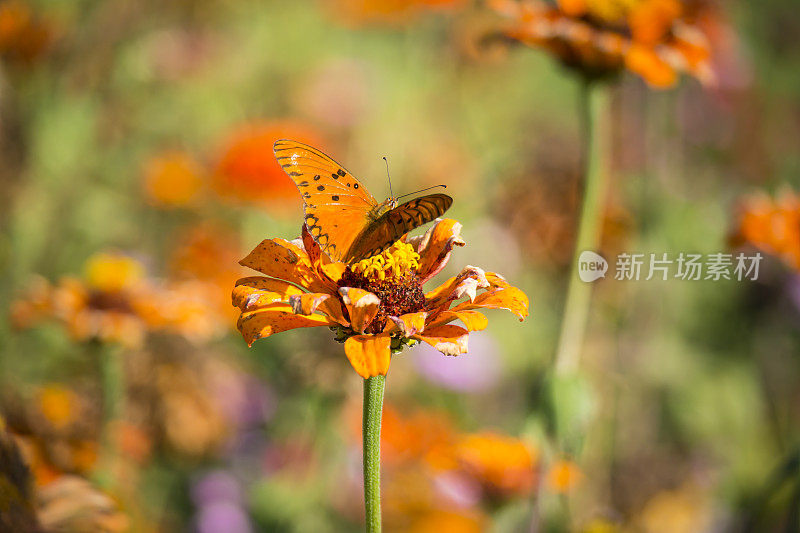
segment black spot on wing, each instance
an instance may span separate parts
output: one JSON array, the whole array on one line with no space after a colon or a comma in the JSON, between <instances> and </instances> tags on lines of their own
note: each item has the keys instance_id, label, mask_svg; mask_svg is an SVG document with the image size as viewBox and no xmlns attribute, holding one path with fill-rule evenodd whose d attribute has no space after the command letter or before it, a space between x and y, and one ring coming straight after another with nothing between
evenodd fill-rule
<instances>
[{"instance_id":1,"label":"black spot on wing","mask_svg":"<svg viewBox=\"0 0 800 533\"><path fill-rule=\"evenodd\" d=\"M332 195L332 200L335 201L339 201L339 196L337 195Z\"/></svg>"},{"instance_id":2,"label":"black spot on wing","mask_svg":"<svg viewBox=\"0 0 800 533\"><path fill-rule=\"evenodd\" d=\"M326 188L322 185L321 185L317 187L317 190L320 191L324 191L325 189Z\"/></svg>"},{"instance_id":3,"label":"black spot on wing","mask_svg":"<svg viewBox=\"0 0 800 533\"><path fill-rule=\"evenodd\" d=\"M347 174L346 173L342 168L338 169L337 174L342 177L343 177Z\"/></svg>"},{"instance_id":4,"label":"black spot on wing","mask_svg":"<svg viewBox=\"0 0 800 533\"><path fill-rule=\"evenodd\" d=\"M297 185L299 187L306 187L309 185L308 181L301 181L303 182L298 182Z\"/></svg>"},{"instance_id":5,"label":"black spot on wing","mask_svg":"<svg viewBox=\"0 0 800 533\"><path fill-rule=\"evenodd\" d=\"M319 175L315 175L313 179L315 180L313 181L317 181L321 179L321 176Z\"/></svg>"}]
</instances>

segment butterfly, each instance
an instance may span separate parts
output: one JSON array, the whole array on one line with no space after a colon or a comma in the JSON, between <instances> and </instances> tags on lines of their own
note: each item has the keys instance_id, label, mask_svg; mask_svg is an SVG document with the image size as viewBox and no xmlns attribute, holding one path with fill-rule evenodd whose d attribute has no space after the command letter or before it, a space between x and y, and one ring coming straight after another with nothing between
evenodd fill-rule
<instances>
[{"instance_id":1,"label":"butterfly","mask_svg":"<svg viewBox=\"0 0 800 533\"><path fill-rule=\"evenodd\" d=\"M283 139L275 142L273 148L275 156L282 168L298 187L304 202L305 224L310 234L332 260L351 264L379 253L388 248L406 233L439 217L452 205L454 199L444 194L429 194L398 205L397 198L391 196L380 204L357 179L341 165L320 150L296 141Z\"/></svg>"}]
</instances>

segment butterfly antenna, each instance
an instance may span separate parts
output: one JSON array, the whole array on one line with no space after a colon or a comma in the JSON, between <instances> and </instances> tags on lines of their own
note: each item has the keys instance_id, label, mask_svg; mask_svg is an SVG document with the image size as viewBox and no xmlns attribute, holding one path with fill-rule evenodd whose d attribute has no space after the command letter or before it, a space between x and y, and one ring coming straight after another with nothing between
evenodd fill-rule
<instances>
[{"instance_id":1,"label":"butterfly antenna","mask_svg":"<svg viewBox=\"0 0 800 533\"><path fill-rule=\"evenodd\" d=\"M390 197L394 199L392 188L391 180L389 171L388 160L386 156L383 156L383 160L385 161L387 173L387 178L389 183L390 193Z\"/></svg>"},{"instance_id":2,"label":"butterfly antenna","mask_svg":"<svg viewBox=\"0 0 800 533\"><path fill-rule=\"evenodd\" d=\"M437 185L429 187L410 193L402 195L396 198L396 200L400 200L399 199L404 197L413 195L433 189L440 187L444 188L448 187L444 184L439 184L441 185Z\"/></svg>"}]
</instances>

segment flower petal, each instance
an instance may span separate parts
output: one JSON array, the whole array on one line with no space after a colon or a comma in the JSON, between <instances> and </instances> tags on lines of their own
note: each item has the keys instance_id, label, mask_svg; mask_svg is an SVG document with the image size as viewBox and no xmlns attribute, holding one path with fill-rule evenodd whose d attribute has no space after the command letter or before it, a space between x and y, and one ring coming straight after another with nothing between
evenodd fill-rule
<instances>
[{"instance_id":1,"label":"flower petal","mask_svg":"<svg viewBox=\"0 0 800 533\"><path fill-rule=\"evenodd\" d=\"M234 306L239 307L242 311L246 311L262 306L277 302L286 302L290 296L304 293L301 289L285 281L257 276L238 279L233 290L232 297L232 302Z\"/></svg>"},{"instance_id":2,"label":"flower petal","mask_svg":"<svg viewBox=\"0 0 800 533\"><path fill-rule=\"evenodd\" d=\"M294 283L315 292L328 292L329 286L313 268L307 255L291 243L277 239L263 241L246 257L239 262L243 266L251 268L271 277Z\"/></svg>"},{"instance_id":3,"label":"flower petal","mask_svg":"<svg viewBox=\"0 0 800 533\"><path fill-rule=\"evenodd\" d=\"M452 219L437 219L437 223L421 236L409 238L407 242L413 245L421 257L419 261L420 265L417 271L421 283L423 284L442 270L447 262L451 251L454 246L464 246L465 242L460 235L462 224Z\"/></svg>"},{"instance_id":4,"label":"flower petal","mask_svg":"<svg viewBox=\"0 0 800 533\"><path fill-rule=\"evenodd\" d=\"M339 292L350 316L351 328L355 331L361 333L367 328L375 317L379 309L380 301L376 295L363 289L348 287L341 287Z\"/></svg>"},{"instance_id":5,"label":"flower petal","mask_svg":"<svg viewBox=\"0 0 800 533\"><path fill-rule=\"evenodd\" d=\"M471 310L464 310L456 311L454 307L454 310L445 311L439 314L427 327L430 328L446 324L455 320L461 320L468 331L477 331L485 329L488 325L488 320L485 315L477 311Z\"/></svg>"},{"instance_id":6,"label":"flower petal","mask_svg":"<svg viewBox=\"0 0 800 533\"><path fill-rule=\"evenodd\" d=\"M428 302L429 307L434 308L445 304L450 301L458 299L466 294L472 302L476 296L478 288L485 288L490 287L490 283L487 279L486 274L480 267L466 266L460 274L450 279L432 291L425 295Z\"/></svg>"},{"instance_id":7,"label":"flower petal","mask_svg":"<svg viewBox=\"0 0 800 533\"><path fill-rule=\"evenodd\" d=\"M493 309L506 309L517 315L522 320L529 315L529 300L527 296L524 292L517 288L509 285L507 288L496 288L480 294L471 302L465 301L455 306L451 311L458 312L465 310L480 309L484 308Z\"/></svg>"},{"instance_id":8,"label":"flower petal","mask_svg":"<svg viewBox=\"0 0 800 533\"><path fill-rule=\"evenodd\" d=\"M297 314L308 315L315 312L320 305L326 300L330 298L331 295L326 293L306 293L302 294L289 296L289 303L292 308L293 312Z\"/></svg>"},{"instance_id":9,"label":"flower petal","mask_svg":"<svg viewBox=\"0 0 800 533\"><path fill-rule=\"evenodd\" d=\"M400 332L406 338L410 337L424 330L425 326L425 320L428 314L426 311L405 314L398 317L394 316L389 316L392 323L387 325L387 327L383 332L392 332L396 330Z\"/></svg>"},{"instance_id":10,"label":"flower petal","mask_svg":"<svg viewBox=\"0 0 800 533\"><path fill-rule=\"evenodd\" d=\"M412 337L427 343L446 355L456 356L467 352L468 336L468 331L462 327L450 324L446 324L425 330L424 334L415 335Z\"/></svg>"},{"instance_id":11,"label":"flower petal","mask_svg":"<svg viewBox=\"0 0 800 533\"><path fill-rule=\"evenodd\" d=\"M344 345L346 356L357 373L365 379L377 375L385 375L388 370L391 358L390 345L392 337L388 334L380 334L378 335L360 335L351 337L346 340Z\"/></svg>"},{"instance_id":12,"label":"flower petal","mask_svg":"<svg viewBox=\"0 0 800 533\"><path fill-rule=\"evenodd\" d=\"M237 327L250 347L255 340L277 333L298 328L325 326L333 324L328 318L320 314L300 315L294 313L291 306L287 304L272 304L267 307L248 312L242 313L237 323Z\"/></svg>"}]
</instances>

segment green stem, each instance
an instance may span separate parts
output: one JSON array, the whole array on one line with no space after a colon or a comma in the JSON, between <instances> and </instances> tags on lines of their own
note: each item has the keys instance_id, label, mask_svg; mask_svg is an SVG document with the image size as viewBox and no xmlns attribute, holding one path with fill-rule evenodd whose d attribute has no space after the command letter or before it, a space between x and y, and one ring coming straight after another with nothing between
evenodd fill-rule
<instances>
[{"instance_id":1,"label":"green stem","mask_svg":"<svg viewBox=\"0 0 800 533\"><path fill-rule=\"evenodd\" d=\"M584 142L583 162L585 179L578 230L572 262L561 332L555 360L556 373L567 374L575 371L578 367L588 314L591 295L591 283L584 282L579 279L579 256L584 250L597 251L601 234L602 207L605 187L601 143L603 135L599 118L605 106L605 91L585 81L579 97L581 126Z\"/></svg>"},{"instance_id":2,"label":"green stem","mask_svg":"<svg viewBox=\"0 0 800 533\"><path fill-rule=\"evenodd\" d=\"M117 437L115 433L115 427L120 420L125 392L124 373L122 362L122 352L116 347L103 345L98 342L93 347L100 374L102 393L102 416L101 455L99 463L100 469L96 474L96 478L99 484L106 488L111 488L114 482L111 467L117 456Z\"/></svg>"},{"instance_id":3,"label":"green stem","mask_svg":"<svg viewBox=\"0 0 800 533\"><path fill-rule=\"evenodd\" d=\"M364 379L363 419L363 454L364 492L366 519L366 532L371 533L379 533L381 529L380 484L380 440L382 411L385 383L385 376L379 375Z\"/></svg>"}]
</instances>

